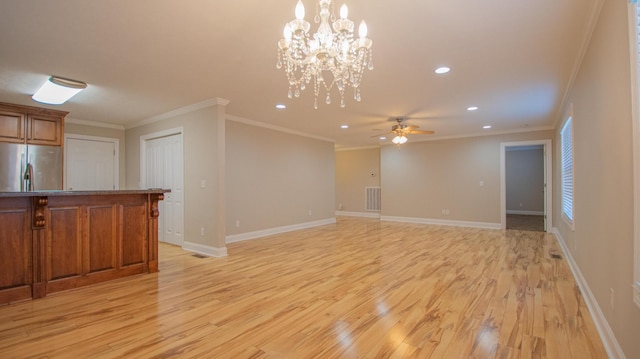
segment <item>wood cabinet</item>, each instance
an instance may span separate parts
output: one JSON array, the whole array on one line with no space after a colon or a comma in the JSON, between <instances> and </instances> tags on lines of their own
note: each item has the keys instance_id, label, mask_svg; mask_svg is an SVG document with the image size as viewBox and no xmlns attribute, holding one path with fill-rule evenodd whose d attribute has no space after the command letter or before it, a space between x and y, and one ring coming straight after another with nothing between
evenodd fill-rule
<instances>
[{"instance_id":1,"label":"wood cabinet","mask_svg":"<svg viewBox=\"0 0 640 359\"><path fill-rule=\"evenodd\" d=\"M0 304L32 298L39 298L51 293L136 274L158 271L157 244L158 201L163 199L164 190L133 190L129 191L47 192L0 193L0 277Z\"/></svg>"},{"instance_id":2,"label":"wood cabinet","mask_svg":"<svg viewBox=\"0 0 640 359\"><path fill-rule=\"evenodd\" d=\"M64 119L68 112L25 106L4 103L0 103L0 142L5 142L42 145L63 146L64 123Z\"/></svg>"},{"instance_id":3,"label":"wood cabinet","mask_svg":"<svg viewBox=\"0 0 640 359\"><path fill-rule=\"evenodd\" d=\"M31 212L30 198L12 198L0 202L0 270L0 304L31 297L31 285L33 281L32 253Z\"/></svg>"}]
</instances>

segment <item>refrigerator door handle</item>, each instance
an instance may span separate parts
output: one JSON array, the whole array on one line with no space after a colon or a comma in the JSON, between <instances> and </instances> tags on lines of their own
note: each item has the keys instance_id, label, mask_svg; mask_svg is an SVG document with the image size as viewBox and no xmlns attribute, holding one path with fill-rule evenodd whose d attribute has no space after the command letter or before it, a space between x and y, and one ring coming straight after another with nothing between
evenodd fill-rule
<instances>
[{"instance_id":1,"label":"refrigerator door handle","mask_svg":"<svg viewBox=\"0 0 640 359\"><path fill-rule=\"evenodd\" d=\"M26 191L32 191L34 190L33 179L33 166L29 163L26 164L26 169L24 173L24 177L25 187Z\"/></svg>"},{"instance_id":2,"label":"refrigerator door handle","mask_svg":"<svg viewBox=\"0 0 640 359\"><path fill-rule=\"evenodd\" d=\"M26 162L25 160L25 156L24 152L19 156L21 157L20 166L20 174L24 174L25 172L25 166ZM19 182L20 182L20 190L21 192L25 191L25 182L22 178Z\"/></svg>"}]
</instances>

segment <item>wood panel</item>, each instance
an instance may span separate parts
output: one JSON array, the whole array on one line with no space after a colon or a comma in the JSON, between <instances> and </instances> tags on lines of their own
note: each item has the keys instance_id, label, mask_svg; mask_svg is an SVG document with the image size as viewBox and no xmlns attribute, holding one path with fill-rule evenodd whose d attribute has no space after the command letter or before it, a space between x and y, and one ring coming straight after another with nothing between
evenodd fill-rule
<instances>
[{"instance_id":1,"label":"wood panel","mask_svg":"<svg viewBox=\"0 0 640 359\"><path fill-rule=\"evenodd\" d=\"M117 248L120 220L116 213L116 205L113 204L109 205L96 205L87 207L87 219L85 225L88 236L85 251L88 255L85 256L85 267L87 273L92 273L100 271L116 269L117 264L116 260Z\"/></svg>"},{"instance_id":2,"label":"wood panel","mask_svg":"<svg viewBox=\"0 0 640 359\"><path fill-rule=\"evenodd\" d=\"M58 280L75 276L79 276L83 274L83 266L82 257L83 243L81 233L81 208L78 206L70 207L57 207L49 208L48 226L46 240L47 244L46 249L47 277L47 281Z\"/></svg>"},{"instance_id":3,"label":"wood panel","mask_svg":"<svg viewBox=\"0 0 640 359\"><path fill-rule=\"evenodd\" d=\"M57 146L61 146L63 142L63 118L59 117L40 115L28 115L28 128L27 143L32 144Z\"/></svg>"},{"instance_id":4,"label":"wood panel","mask_svg":"<svg viewBox=\"0 0 640 359\"><path fill-rule=\"evenodd\" d=\"M21 143L25 143L25 114L17 112L7 111L0 110L0 142Z\"/></svg>"},{"instance_id":5,"label":"wood panel","mask_svg":"<svg viewBox=\"0 0 640 359\"><path fill-rule=\"evenodd\" d=\"M228 258L198 258L176 246L160 244L160 272L154 275L138 276L59 294L36 301L0 307L0 347L0 357L95 358L441 358L521 358L582 359L607 357L592 319L566 261L550 256L561 251L553 234L508 230L488 230L387 222L372 219L338 218L338 223L228 245Z\"/></svg>"},{"instance_id":6,"label":"wood panel","mask_svg":"<svg viewBox=\"0 0 640 359\"><path fill-rule=\"evenodd\" d=\"M31 297L31 286L33 275L32 264L31 208L28 201L15 200L10 202L0 203L0 262L2 266L0 273L0 303L24 299Z\"/></svg>"},{"instance_id":7,"label":"wood panel","mask_svg":"<svg viewBox=\"0 0 640 359\"><path fill-rule=\"evenodd\" d=\"M120 248L121 252L120 256L121 260L120 265L122 267L138 264L144 264L147 260L147 224L147 206L145 202L139 205L131 205L123 206L123 222Z\"/></svg>"}]
</instances>

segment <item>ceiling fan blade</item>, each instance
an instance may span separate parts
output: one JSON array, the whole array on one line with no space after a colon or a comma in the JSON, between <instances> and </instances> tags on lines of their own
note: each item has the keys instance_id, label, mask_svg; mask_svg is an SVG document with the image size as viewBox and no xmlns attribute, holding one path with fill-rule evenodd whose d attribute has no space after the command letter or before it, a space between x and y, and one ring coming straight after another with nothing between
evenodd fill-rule
<instances>
[{"instance_id":1,"label":"ceiling fan blade","mask_svg":"<svg viewBox=\"0 0 640 359\"><path fill-rule=\"evenodd\" d=\"M386 135L394 133L393 131L389 132L386 132L378 134L371 136L373 138L375 137L386 136Z\"/></svg>"},{"instance_id":2,"label":"ceiling fan blade","mask_svg":"<svg viewBox=\"0 0 640 359\"><path fill-rule=\"evenodd\" d=\"M436 131L426 130L410 130L406 132L410 134L434 134L435 132Z\"/></svg>"}]
</instances>

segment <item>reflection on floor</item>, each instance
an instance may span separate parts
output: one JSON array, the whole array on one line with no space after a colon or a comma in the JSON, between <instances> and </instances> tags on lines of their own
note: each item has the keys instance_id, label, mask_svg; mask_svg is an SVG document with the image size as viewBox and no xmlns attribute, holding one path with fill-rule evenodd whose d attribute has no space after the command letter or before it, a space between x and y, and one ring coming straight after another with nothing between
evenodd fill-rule
<instances>
[{"instance_id":1,"label":"reflection on floor","mask_svg":"<svg viewBox=\"0 0 640 359\"><path fill-rule=\"evenodd\" d=\"M544 216L540 215L523 215L507 214L506 228L511 229L531 231L544 231Z\"/></svg>"}]
</instances>

